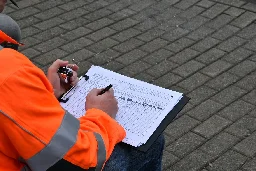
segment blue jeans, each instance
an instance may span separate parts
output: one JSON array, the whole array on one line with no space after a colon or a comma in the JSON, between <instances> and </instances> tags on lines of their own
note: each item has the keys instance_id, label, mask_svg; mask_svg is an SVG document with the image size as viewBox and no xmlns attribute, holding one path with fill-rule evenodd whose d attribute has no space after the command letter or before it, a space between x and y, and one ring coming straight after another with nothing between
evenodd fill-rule
<instances>
[{"instance_id":1,"label":"blue jeans","mask_svg":"<svg viewBox=\"0 0 256 171\"><path fill-rule=\"evenodd\" d=\"M120 143L115 146L114 150L109 159L106 163L104 168L103 171L161 171L162 162L162 158L165 140L163 135L161 135L154 143L147 152L142 152L135 149L135 148L123 143Z\"/></svg>"}]
</instances>

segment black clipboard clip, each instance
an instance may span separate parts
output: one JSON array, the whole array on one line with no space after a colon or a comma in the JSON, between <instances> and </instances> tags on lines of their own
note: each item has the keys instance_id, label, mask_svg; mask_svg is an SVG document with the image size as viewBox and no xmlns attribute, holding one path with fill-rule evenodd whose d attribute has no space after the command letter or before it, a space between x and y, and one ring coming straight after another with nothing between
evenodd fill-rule
<instances>
[{"instance_id":1,"label":"black clipboard clip","mask_svg":"<svg viewBox=\"0 0 256 171\"><path fill-rule=\"evenodd\" d=\"M76 87L77 86L72 86L67 92L61 95L58 99L58 101L64 103L68 102L69 98L73 95L66 97L68 93ZM89 76L85 74L86 75L84 75L79 78L79 82L83 77L85 80L85 81L89 80Z\"/></svg>"}]
</instances>

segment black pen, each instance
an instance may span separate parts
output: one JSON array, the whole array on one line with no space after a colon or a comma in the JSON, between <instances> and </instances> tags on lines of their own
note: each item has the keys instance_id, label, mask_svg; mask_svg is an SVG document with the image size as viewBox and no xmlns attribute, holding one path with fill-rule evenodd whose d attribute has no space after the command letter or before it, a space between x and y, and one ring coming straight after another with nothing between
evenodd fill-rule
<instances>
[{"instance_id":1,"label":"black pen","mask_svg":"<svg viewBox=\"0 0 256 171\"><path fill-rule=\"evenodd\" d=\"M103 89L99 94L100 95L102 95L103 94L111 88L112 88L112 84L110 84L110 85Z\"/></svg>"}]
</instances>

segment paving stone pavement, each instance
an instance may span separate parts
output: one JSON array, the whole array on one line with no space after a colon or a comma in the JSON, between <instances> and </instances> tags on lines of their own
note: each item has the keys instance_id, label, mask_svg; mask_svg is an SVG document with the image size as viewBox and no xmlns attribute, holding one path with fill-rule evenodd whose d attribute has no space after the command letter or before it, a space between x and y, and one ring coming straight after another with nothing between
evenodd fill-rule
<instances>
[{"instance_id":1,"label":"paving stone pavement","mask_svg":"<svg viewBox=\"0 0 256 171\"><path fill-rule=\"evenodd\" d=\"M21 8L17 9L10 3L4 12L16 19L22 29L22 41L26 45L19 50L26 55L39 67L45 71L50 64L58 58L68 60L74 59L79 62L80 74L86 72L92 65L99 65L122 74L167 88L185 93L191 100L187 106L183 109L178 118L171 123L165 131L166 143L163 159L163 170L182 171L256 171L256 165L256 62L256 4L240 0L21 0L16 2Z\"/></svg>"}]
</instances>

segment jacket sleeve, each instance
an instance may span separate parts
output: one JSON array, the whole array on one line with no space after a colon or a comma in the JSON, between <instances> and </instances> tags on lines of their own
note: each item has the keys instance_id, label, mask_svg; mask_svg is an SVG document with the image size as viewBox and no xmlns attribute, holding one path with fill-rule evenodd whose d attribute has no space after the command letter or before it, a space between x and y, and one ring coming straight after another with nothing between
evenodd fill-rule
<instances>
[{"instance_id":1,"label":"jacket sleeve","mask_svg":"<svg viewBox=\"0 0 256 171\"><path fill-rule=\"evenodd\" d=\"M54 95L51 85L42 71L34 66L27 66L20 69L11 75L2 83L0 91L0 99L2 106L1 110L2 116L6 122L2 127L7 135L20 158L34 171L46 170L62 159L71 163L81 168L86 169L93 167L100 170L113 151L115 145L125 137L125 131L117 122L102 111L97 109L88 110L85 116L79 119L75 118L62 108Z\"/></svg>"}]
</instances>

